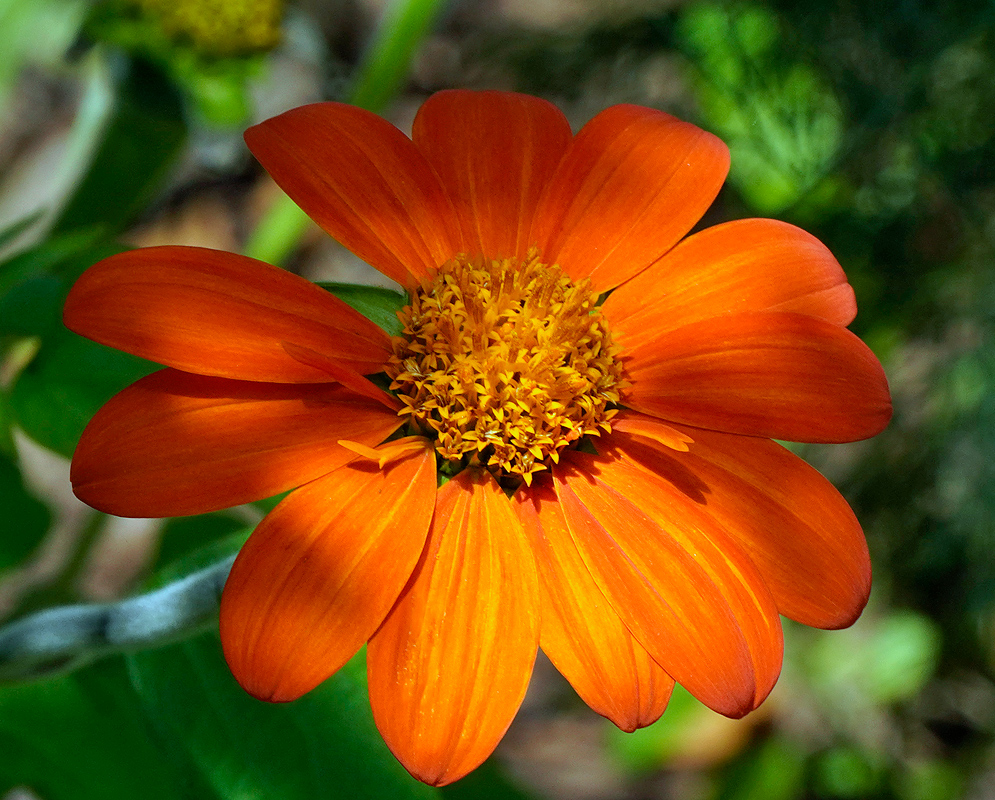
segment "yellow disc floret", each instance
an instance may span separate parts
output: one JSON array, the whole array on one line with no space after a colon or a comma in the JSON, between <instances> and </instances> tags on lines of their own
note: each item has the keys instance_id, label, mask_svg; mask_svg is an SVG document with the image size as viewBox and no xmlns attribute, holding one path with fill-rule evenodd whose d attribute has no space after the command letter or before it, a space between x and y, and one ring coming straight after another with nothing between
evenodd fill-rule
<instances>
[{"instance_id":1,"label":"yellow disc floret","mask_svg":"<svg viewBox=\"0 0 995 800\"><path fill-rule=\"evenodd\" d=\"M455 468L472 463L487 467L496 477L519 476L530 484L534 473L557 461L559 451L586 436L608 432L624 381L616 347L587 282L575 284L556 266L543 264L534 250L523 260L456 257L413 292L411 303L399 315L405 331L393 341L394 354L386 370L403 405L402 412L419 432L435 440L437 452Z\"/></svg>"}]
</instances>

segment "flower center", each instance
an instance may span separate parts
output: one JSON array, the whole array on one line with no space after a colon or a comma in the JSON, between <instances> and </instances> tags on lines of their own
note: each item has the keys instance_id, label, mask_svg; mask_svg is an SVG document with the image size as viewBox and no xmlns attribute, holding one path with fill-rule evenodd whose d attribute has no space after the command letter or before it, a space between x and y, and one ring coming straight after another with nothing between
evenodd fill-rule
<instances>
[{"instance_id":1,"label":"flower center","mask_svg":"<svg viewBox=\"0 0 995 800\"><path fill-rule=\"evenodd\" d=\"M618 352L587 281L576 285L555 265L544 265L535 249L523 260L458 257L445 264L413 293L411 303L399 313L405 335L395 338L387 373L404 407L401 411L420 433L434 439L438 453L450 463L444 470L454 473L472 463L484 466L498 478L520 476L529 485L533 474L556 462L560 451L586 436L608 432L624 381Z\"/></svg>"}]
</instances>

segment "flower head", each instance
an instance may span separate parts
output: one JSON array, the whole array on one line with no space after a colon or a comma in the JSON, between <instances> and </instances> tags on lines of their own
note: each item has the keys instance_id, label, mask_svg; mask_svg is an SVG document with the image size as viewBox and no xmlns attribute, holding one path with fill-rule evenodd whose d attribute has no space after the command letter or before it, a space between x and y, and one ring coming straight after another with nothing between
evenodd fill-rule
<instances>
[{"instance_id":1,"label":"flower head","mask_svg":"<svg viewBox=\"0 0 995 800\"><path fill-rule=\"evenodd\" d=\"M369 112L332 102L295 109L247 131L249 147L284 190L330 234L408 291L402 336L393 338L328 293L291 274L235 254L185 247L150 248L110 257L84 274L68 298L66 324L88 337L167 365L114 397L90 422L73 460L73 483L80 498L108 512L145 517L202 513L295 489L259 525L237 558L223 595L220 632L229 666L247 691L265 700L293 700L335 672L366 642L372 711L387 743L412 774L428 783L447 784L472 770L492 751L517 712L540 646L591 707L628 731L649 724L663 713L675 681L723 715L741 716L762 702L778 678L783 651L779 614L826 629L848 625L861 613L870 588L870 565L862 531L845 501L821 475L771 439L840 442L873 436L888 423L891 403L882 366L846 327L857 308L840 265L820 242L793 226L762 218L725 223L684 238L715 197L727 173L728 151L716 137L658 111L632 106L609 107L573 136L561 112L541 99L511 93L448 91L430 97L415 119L412 139Z\"/></svg>"}]
</instances>

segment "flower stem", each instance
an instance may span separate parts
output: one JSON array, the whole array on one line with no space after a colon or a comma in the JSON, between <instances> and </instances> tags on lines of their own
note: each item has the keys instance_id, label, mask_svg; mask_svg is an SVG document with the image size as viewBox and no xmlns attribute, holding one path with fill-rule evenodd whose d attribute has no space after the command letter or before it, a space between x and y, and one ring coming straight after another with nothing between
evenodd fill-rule
<instances>
[{"instance_id":1,"label":"flower stem","mask_svg":"<svg viewBox=\"0 0 995 800\"><path fill-rule=\"evenodd\" d=\"M417 47L435 22L445 0L390 0L375 32L356 70L352 87L345 101L377 113L385 108L401 89ZM282 264L296 248L310 224L310 220L286 195L280 194L265 213L250 236L244 248L245 255L275 264Z\"/></svg>"}]
</instances>

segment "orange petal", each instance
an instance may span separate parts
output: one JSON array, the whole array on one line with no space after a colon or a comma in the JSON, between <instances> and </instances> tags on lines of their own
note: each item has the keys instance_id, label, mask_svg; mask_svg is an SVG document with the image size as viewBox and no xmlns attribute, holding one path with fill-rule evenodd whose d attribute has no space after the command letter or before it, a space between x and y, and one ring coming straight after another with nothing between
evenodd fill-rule
<instances>
[{"instance_id":1,"label":"orange petal","mask_svg":"<svg viewBox=\"0 0 995 800\"><path fill-rule=\"evenodd\" d=\"M272 496L314 479L355 458L355 454L335 444L344 437L370 445L379 443L403 423L398 416L375 402L357 396L339 386L263 384L197 376L173 370L163 370L143 378L117 395L98 411L84 431L73 458L71 476L76 495L98 509L121 516L162 517L204 513Z\"/></svg>"},{"instance_id":2,"label":"orange petal","mask_svg":"<svg viewBox=\"0 0 995 800\"><path fill-rule=\"evenodd\" d=\"M388 464L408 456L413 453L418 453L424 446L426 439L420 436L407 436L386 443L374 448L349 440L340 440L339 444L357 454L363 458L375 462L381 470Z\"/></svg>"},{"instance_id":3,"label":"orange petal","mask_svg":"<svg viewBox=\"0 0 995 800\"><path fill-rule=\"evenodd\" d=\"M714 316L729 313L772 310L809 314L839 325L849 325L856 313L854 294L838 261L818 239L793 225L769 219L745 219L708 228L682 241L657 263L616 290L603 304L603 311L621 341L637 342L649 332L656 334Z\"/></svg>"},{"instance_id":4,"label":"orange petal","mask_svg":"<svg viewBox=\"0 0 995 800\"><path fill-rule=\"evenodd\" d=\"M866 603L871 585L871 566L866 542L858 521L842 496L820 473L783 447L768 440L694 429L687 430L695 439L688 453L677 454L652 443L614 434L599 441L599 447L617 447L621 456L645 468L684 491L727 531L753 561L771 592L781 614L808 625L823 628L842 628L854 623Z\"/></svg>"},{"instance_id":5,"label":"orange petal","mask_svg":"<svg viewBox=\"0 0 995 800\"><path fill-rule=\"evenodd\" d=\"M281 344L288 342L320 352L347 369L366 374L381 371L390 351L389 337L380 328L334 296L298 276L256 260L226 252L194 247L167 246L138 249L106 258L85 272L72 288L63 311L66 325L72 330L101 343L187 372L235 379L284 383L329 382L329 374L292 358Z\"/></svg>"},{"instance_id":6,"label":"orange petal","mask_svg":"<svg viewBox=\"0 0 995 800\"><path fill-rule=\"evenodd\" d=\"M359 395L375 401L396 412L402 408L400 401L393 395L380 388L368 378L341 366L339 362L309 348L287 342L280 342L283 349L294 359L325 373L335 381Z\"/></svg>"},{"instance_id":7,"label":"orange petal","mask_svg":"<svg viewBox=\"0 0 995 800\"><path fill-rule=\"evenodd\" d=\"M715 136L661 112L632 105L619 105L599 113L578 133L541 201L531 239L537 242L546 261L558 263L574 280L590 277L596 290L603 292L620 284L652 264L678 242L703 215L721 188L729 167L728 148Z\"/></svg>"},{"instance_id":8,"label":"orange petal","mask_svg":"<svg viewBox=\"0 0 995 800\"><path fill-rule=\"evenodd\" d=\"M793 313L761 312L712 317L657 336L625 351L627 375L632 384L622 398L626 406L662 419L719 431L795 441L844 442L868 438L882 431L891 417L891 403L885 374L875 355L851 332L819 318Z\"/></svg>"},{"instance_id":9,"label":"orange petal","mask_svg":"<svg viewBox=\"0 0 995 800\"><path fill-rule=\"evenodd\" d=\"M423 551L436 493L435 458L428 442L418 453L381 471L372 463L349 464L291 493L257 527L237 557L223 592L220 623L225 656L236 679L247 691L260 699L279 702L292 700L308 692L340 668L374 633L400 595Z\"/></svg>"},{"instance_id":10,"label":"orange petal","mask_svg":"<svg viewBox=\"0 0 995 800\"><path fill-rule=\"evenodd\" d=\"M612 430L648 439L669 449L686 453L694 440L687 434L656 419L648 416L623 409L610 421Z\"/></svg>"},{"instance_id":11,"label":"orange petal","mask_svg":"<svg viewBox=\"0 0 995 800\"><path fill-rule=\"evenodd\" d=\"M777 609L755 566L715 520L670 484L618 459L572 454L555 470L557 492L572 537L594 579L624 623L657 663L706 705L728 716L740 717L760 704L772 688L780 671L783 646Z\"/></svg>"},{"instance_id":12,"label":"orange petal","mask_svg":"<svg viewBox=\"0 0 995 800\"><path fill-rule=\"evenodd\" d=\"M422 277L463 250L451 203L425 158L402 132L381 118L361 108L337 103L319 103L296 108L248 129L244 135L249 148L274 180L310 217L339 242L388 277L410 289Z\"/></svg>"},{"instance_id":13,"label":"orange petal","mask_svg":"<svg viewBox=\"0 0 995 800\"><path fill-rule=\"evenodd\" d=\"M539 481L530 491L520 492L516 499L519 517L533 544L539 569L542 604L540 647L588 705L627 732L650 724L660 717L666 707L674 686L673 680L632 636L609 604L585 565L568 529L555 494L546 481Z\"/></svg>"},{"instance_id":14,"label":"orange petal","mask_svg":"<svg viewBox=\"0 0 995 800\"><path fill-rule=\"evenodd\" d=\"M440 488L427 548L409 586L378 632L371 639L367 653L370 697L376 723L391 750L416 778L432 785L446 785L471 771L490 754L507 729L525 694L537 649L539 597L534 555L508 500L490 474L464 471Z\"/></svg>"},{"instance_id":15,"label":"orange petal","mask_svg":"<svg viewBox=\"0 0 995 800\"><path fill-rule=\"evenodd\" d=\"M413 140L432 165L452 198L469 254L494 258L523 256L533 243L529 239L530 228L540 194L548 183L572 137L567 119L555 106L539 98L509 92L452 90L434 93L420 108L413 126Z\"/></svg>"}]
</instances>

